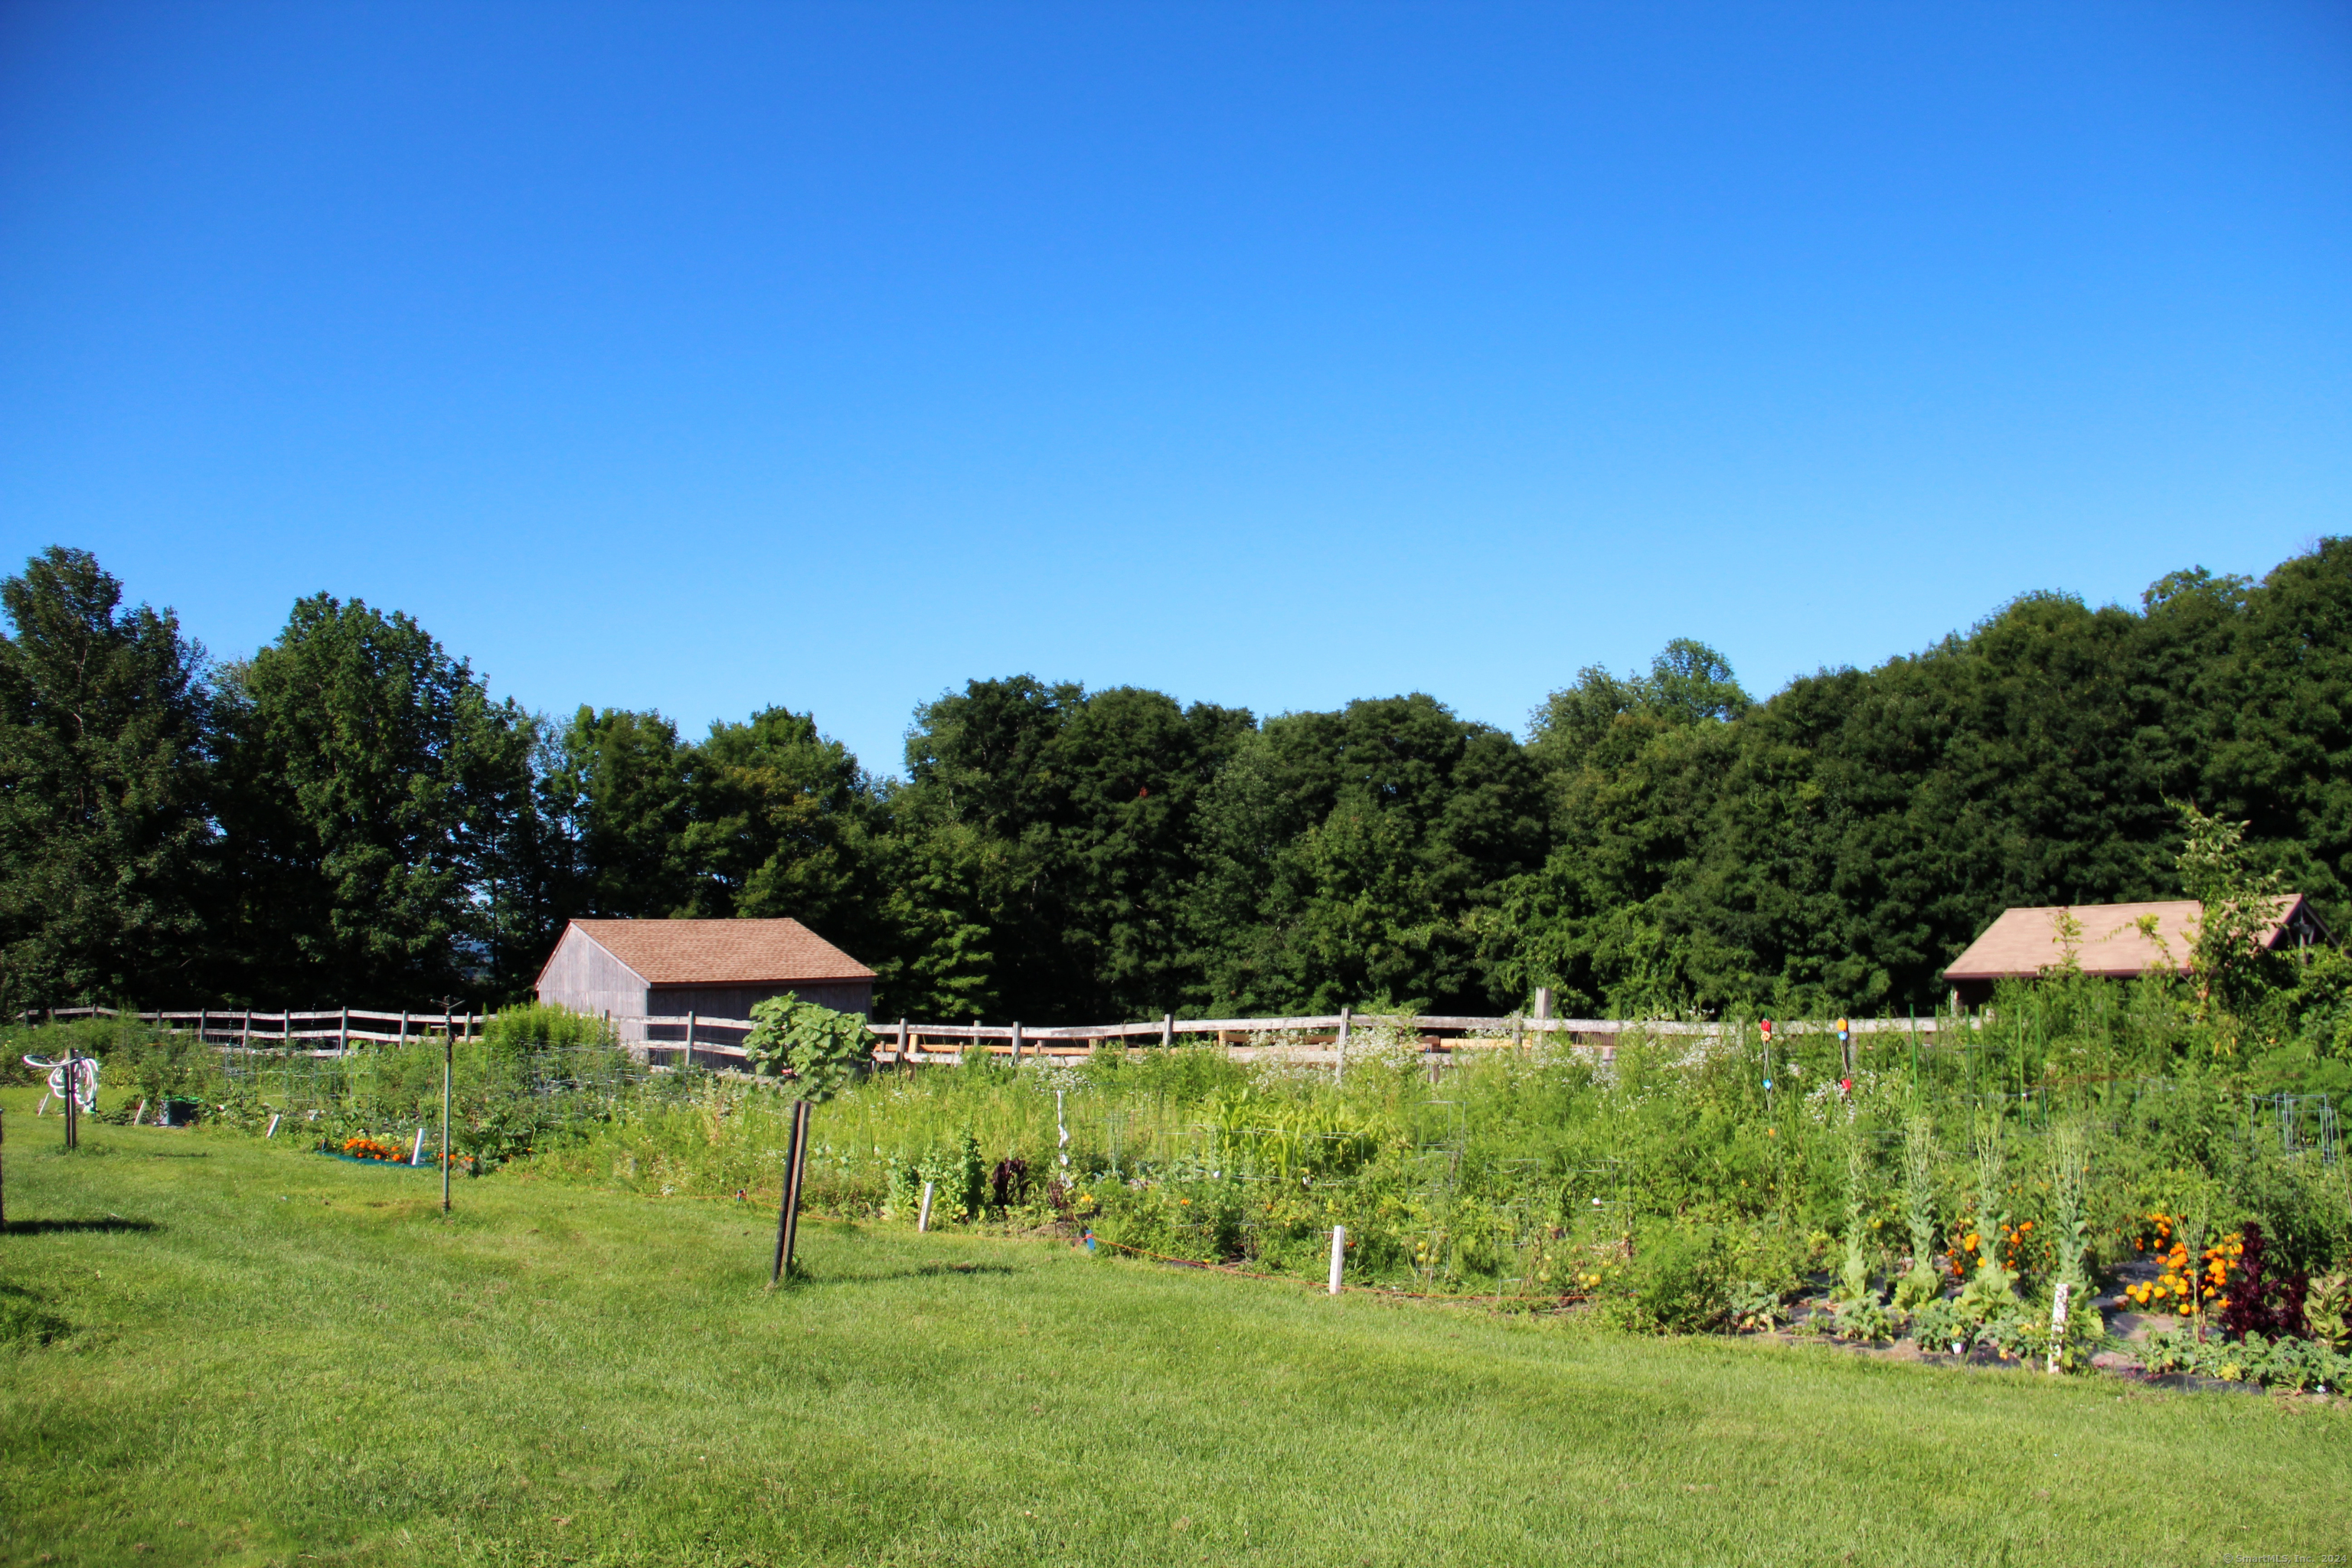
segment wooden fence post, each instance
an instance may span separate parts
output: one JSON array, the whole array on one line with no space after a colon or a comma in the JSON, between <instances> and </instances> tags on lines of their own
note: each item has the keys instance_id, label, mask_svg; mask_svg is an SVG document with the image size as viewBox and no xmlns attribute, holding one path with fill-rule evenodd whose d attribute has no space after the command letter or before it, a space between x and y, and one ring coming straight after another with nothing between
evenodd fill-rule
<instances>
[{"instance_id":1,"label":"wooden fence post","mask_svg":"<svg viewBox=\"0 0 2352 1568\"><path fill-rule=\"evenodd\" d=\"M680 1071L691 1069L698 1014L694 1009L689 1009L686 1019L684 1046L680 1058Z\"/></svg>"},{"instance_id":2,"label":"wooden fence post","mask_svg":"<svg viewBox=\"0 0 2352 1568\"><path fill-rule=\"evenodd\" d=\"M338 1035L338 1055L348 1054L350 1027L350 1009L346 1004L340 1009Z\"/></svg>"},{"instance_id":3,"label":"wooden fence post","mask_svg":"<svg viewBox=\"0 0 2352 1568\"><path fill-rule=\"evenodd\" d=\"M1023 1032L1021 1023L1016 1020L1012 1024L1010 1035L1012 1064L1017 1068L1021 1058L1023 1044Z\"/></svg>"},{"instance_id":4,"label":"wooden fence post","mask_svg":"<svg viewBox=\"0 0 2352 1568\"><path fill-rule=\"evenodd\" d=\"M441 1135L441 1150L442 1205L445 1215L451 1211L450 1185L450 1144L454 1041L446 1027L446 1016L445 1012L444 1100Z\"/></svg>"},{"instance_id":5,"label":"wooden fence post","mask_svg":"<svg viewBox=\"0 0 2352 1568\"><path fill-rule=\"evenodd\" d=\"M1345 1053L1349 1037L1352 1016L1351 1007L1343 1005L1336 1044L1335 1087L1342 1083L1344 1075Z\"/></svg>"},{"instance_id":6,"label":"wooden fence post","mask_svg":"<svg viewBox=\"0 0 2352 1568\"><path fill-rule=\"evenodd\" d=\"M409 1018L409 1013L404 1009L400 1013L399 1025L399 1045L404 1047L406 1038Z\"/></svg>"},{"instance_id":7,"label":"wooden fence post","mask_svg":"<svg viewBox=\"0 0 2352 1568\"><path fill-rule=\"evenodd\" d=\"M1161 1048L1165 1049L1172 1047L1172 1013L1165 1013L1161 1021L1160 1036L1160 1044Z\"/></svg>"},{"instance_id":8,"label":"wooden fence post","mask_svg":"<svg viewBox=\"0 0 2352 1568\"><path fill-rule=\"evenodd\" d=\"M248 1006L243 1010L241 1018L239 1042L240 1049L249 1049L252 1017L252 1009Z\"/></svg>"},{"instance_id":9,"label":"wooden fence post","mask_svg":"<svg viewBox=\"0 0 2352 1568\"><path fill-rule=\"evenodd\" d=\"M780 1283L792 1268L796 1238L797 1211L806 1150L810 1104L805 1099L794 1100L787 1168L784 1178L774 1259L770 1289Z\"/></svg>"}]
</instances>

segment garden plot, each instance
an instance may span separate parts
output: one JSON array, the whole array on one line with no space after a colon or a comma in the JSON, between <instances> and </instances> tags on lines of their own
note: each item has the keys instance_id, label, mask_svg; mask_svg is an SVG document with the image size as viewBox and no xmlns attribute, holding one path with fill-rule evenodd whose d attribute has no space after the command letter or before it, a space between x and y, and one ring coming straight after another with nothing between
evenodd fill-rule
<instances>
[{"instance_id":1,"label":"garden plot","mask_svg":"<svg viewBox=\"0 0 2352 1568\"><path fill-rule=\"evenodd\" d=\"M1706 1563L2185 1560L2339 1551L2352 1435L2337 1402L2193 1398L2011 1371L1963 1375L1748 1341L1631 1336L1571 1321L1311 1291L1090 1254L1063 1237L1021 1239L964 1227L919 1237L898 1222L810 1223L803 1280L770 1293L764 1206L556 1183L520 1166L467 1184L449 1218L411 1174L325 1160L227 1128L95 1127L74 1157L44 1148L28 1090L4 1090L10 1227L0 1242L1 1563L324 1564L692 1563Z\"/></svg>"}]
</instances>

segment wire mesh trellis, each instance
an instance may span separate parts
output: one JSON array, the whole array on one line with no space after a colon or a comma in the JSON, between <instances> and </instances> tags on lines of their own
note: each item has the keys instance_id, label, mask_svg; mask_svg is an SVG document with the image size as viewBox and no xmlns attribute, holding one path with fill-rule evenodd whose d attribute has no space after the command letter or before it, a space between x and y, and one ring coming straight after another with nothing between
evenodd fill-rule
<instances>
[{"instance_id":1,"label":"wire mesh trellis","mask_svg":"<svg viewBox=\"0 0 2352 1568\"><path fill-rule=\"evenodd\" d=\"M2248 1096L2250 1129L2258 1107L2266 1109L2276 1131L2281 1154L2291 1159L2315 1153L2323 1165L2334 1165L2339 1155L2341 1144L2340 1121L2330 1095L2280 1093L2270 1096Z\"/></svg>"}]
</instances>

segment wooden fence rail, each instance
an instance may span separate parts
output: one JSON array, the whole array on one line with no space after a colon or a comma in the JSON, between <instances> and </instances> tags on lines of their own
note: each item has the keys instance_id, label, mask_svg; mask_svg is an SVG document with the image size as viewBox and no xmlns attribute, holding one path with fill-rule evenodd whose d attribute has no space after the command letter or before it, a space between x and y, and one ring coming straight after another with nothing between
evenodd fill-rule
<instances>
[{"instance_id":1,"label":"wooden fence rail","mask_svg":"<svg viewBox=\"0 0 2352 1568\"><path fill-rule=\"evenodd\" d=\"M178 1009L136 1012L93 1006L27 1011L19 1016L28 1024L45 1017L49 1023L79 1017L104 1017L150 1024L168 1033L195 1033L203 1041L248 1047L288 1047L303 1040L333 1042L333 1050L312 1050L311 1055L338 1055L355 1043L398 1044L446 1032L461 1039L477 1037L489 1015L462 1012L387 1011L356 1008L268 1011L238 1008ZM371 1024L392 1024L394 1029L370 1028Z\"/></svg>"},{"instance_id":2,"label":"wooden fence rail","mask_svg":"<svg viewBox=\"0 0 2352 1568\"><path fill-rule=\"evenodd\" d=\"M1065 1026L868 1022L877 1064L951 1064L975 1049L1016 1059L1081 1058L1102 1045L1139 1039L1164 1046L1209 1035L1236 1058L1339 1062L1354 1030L1393 1026L1416 1037L1423 1052L1436 1058L1465 1051L1517 1048L1546 1036L1611 1056L1622 1035L1712 1039L1753 1024L1463 1016L1383 1016L1343 1013L1264 1018L1181 1019L1170 1016L1122 1024ZM304 1041L332 1041L332 1047L310 1049L313 1056L342 1055L354 1044L395 1044L446 1032L459 1038L478 1037L488 1016L478 1013L394 1012L352 1008L309 1010L185 1009L135 1013L91 1006L47 1010L50 1022L83 1016L131 1019L240 1049L284 1051ZM699 1057L739 1065L753 1020L689 1014L605 1016L610 1025L645 1025L648 1038L625 1042L625 1048L649 1060L660 1054L683 1064ZM1853 1019L1846 1026L1853 1037L1895 1035L1932 1046L1939 1034L1980 1027L1981 1018L1937 1016L1911 1019ZM1834 1034L1839 1025L1827 1020L1795 1020L1777 1025L1776 1038ZM394 1024L389 1032L364 1026Z\"/></svg>"}]
</instances>

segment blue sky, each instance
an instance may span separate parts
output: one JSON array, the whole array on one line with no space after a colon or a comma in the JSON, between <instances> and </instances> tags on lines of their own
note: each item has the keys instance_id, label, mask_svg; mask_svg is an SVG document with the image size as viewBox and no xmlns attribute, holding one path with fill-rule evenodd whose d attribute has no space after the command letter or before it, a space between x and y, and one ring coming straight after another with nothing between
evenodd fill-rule
<instances>
[{"instance_id":1,"label":"blue sky","mask_svg":"<svg viewBox=\"0 0 2352 1568\"><path fill-rule=\"evenodd\" d=\"M890 772L913 705L970 678L1023 671L1281 711L1417 689L1506 728L1588 663L1633 668L1677 635L1715 643L1759 695L1802 672L1914 650L2032 588L2123 601L2177 566L2258 574L2352 518L2352 11L2339 5L1623 6L305 4L9 5L0 10L0 563L58 542L83 546L225 657L265 644L297 595L322 589L407 611L529 707L656 706L688 728L788 704Z\"/></svg>"}]
</instances>

